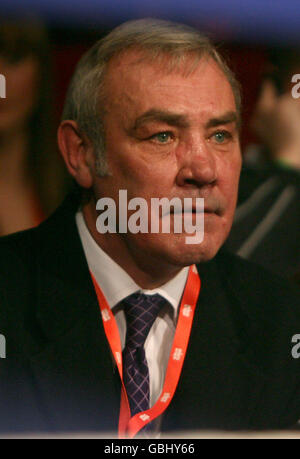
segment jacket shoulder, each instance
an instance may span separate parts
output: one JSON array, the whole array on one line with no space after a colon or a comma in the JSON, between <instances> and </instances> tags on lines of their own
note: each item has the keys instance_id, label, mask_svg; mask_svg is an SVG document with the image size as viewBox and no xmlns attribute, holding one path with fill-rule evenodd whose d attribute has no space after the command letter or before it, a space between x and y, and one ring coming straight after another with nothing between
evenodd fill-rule
<instances>
[{"instance_id":1,"label":"jacket shoulder","mask_svg":"<svg viewBox=\"0 0 300 459\"><path fill-rule=\"evenodd\" d=\"M270 272L264 268L256 264L243 259L235 255L224 252L218 255L220 275L230 297L232 306L236 320L238 320L240 327L244 329L245 335L253 338L258 346L259 342L265 351L269 344L271 348L276 348L280 353L280 346L283 350L291 341L292 337L300 332L300 291L298 286Z\"/></svg>"},{"instance_id":2,"label":"jacket shoulder","mask_svg":"<svg viewBox=\"0 0 300 459\"><path fill-rule=\"evenodd\" d=\"M251 297L265 297L269 295L276 296L280 293L279 296L286 295L299 299L300 291L299 287L295 284L255 263L244 259L239 256L226 251L220 251L217 257L222 274L222 275L226 277L228 282L232 284L235 283L240 286L242 286L242 290L247 290Z\"/></svg>"},{"instance_id":3,"label":"jacket shoulder","mask_svg":"<svg viewBox=\"0 0 300 459\"><path fill-rule=\"evenodd\" d=\"M280 276L272 272L260 265L251 261L244 259L237 255L225 250L221 250L217 256L218 261L224 274L236 281L250 287L254 294L262 293L260 289L263 287L263 290L274 289L283 289L290 292L294 292L295 296L299 295L300 291L299 287L295 284Z\"/></svg>"},{"instance_id":4,"label":"jacket shoulder","mask_svg":"<svg viewBox=\"0 0 300 459\"><path fill-rule=\"evenodd\" d=\"M21 259L31 252L34 245L34 241L36 236L36 228L23 231L6 236L0 237L0 266L2 270L3 267L10 267L17 258ZM13 258L14 259L10 259L9 255Z\"/></svg>"}]
</instances>

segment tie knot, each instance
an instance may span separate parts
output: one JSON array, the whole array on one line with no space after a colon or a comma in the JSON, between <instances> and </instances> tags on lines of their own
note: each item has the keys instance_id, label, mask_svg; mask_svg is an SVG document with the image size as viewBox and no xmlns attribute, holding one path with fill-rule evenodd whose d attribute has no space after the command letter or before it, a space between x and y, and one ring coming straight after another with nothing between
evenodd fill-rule
<instances>
[{"instance_id":1,"label":"tie knot","mask_svg":"<svg viewBox=\"0 0 300 459\"><path fill-rule=\"evenodd\" d=\"M150 330L158 314L167 301L159 294L147 295L140 293L134 293L123 300L124 310L127 324L126 345L127 346L134 348L143 346Z\"/></svg>"}]
</instances>

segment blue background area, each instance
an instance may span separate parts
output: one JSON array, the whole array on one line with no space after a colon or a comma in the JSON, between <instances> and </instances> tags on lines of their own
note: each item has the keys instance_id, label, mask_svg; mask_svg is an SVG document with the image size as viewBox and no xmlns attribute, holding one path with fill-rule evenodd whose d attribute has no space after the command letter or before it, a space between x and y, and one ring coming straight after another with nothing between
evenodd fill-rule
<instances>
[{"instance_id":1,"label":"blue background area","mask_svg":"<svg viewBox=\"0 0 300 459\"><path fill-rule=\"evenodd\" d=\"M88 27L98 26L110 28L125 20L146 17L158 17L187 23L201 28L206 31L211 32L216 36L226 40L240 40L250 42L261 42L295 44L300 44L300 0L205 0L184 0L180 1L172 0L21 0L1 0L0 9L1 16L9 15L26 16L38 15L52 25L70 25Z\"/></svg>"}]
</instances>

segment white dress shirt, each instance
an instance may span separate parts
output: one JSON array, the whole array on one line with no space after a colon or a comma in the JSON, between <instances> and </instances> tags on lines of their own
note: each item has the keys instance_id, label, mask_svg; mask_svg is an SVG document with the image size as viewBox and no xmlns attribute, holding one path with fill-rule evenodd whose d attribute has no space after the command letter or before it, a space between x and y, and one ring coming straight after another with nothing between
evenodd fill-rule
<instances>
[{"instance_id":1,"label":"white dress shirt","mask_svg":"<svg viewBox=\"0 0 300 459\"><path fill-rule=\"evenodd\" d=\"M169 303L160 312L149 333L144 345L149 371L150 393L150 408L155 404L162 390L164 382L167 366L175 331L179 306L186 282L189 268L187 267L183 268L175 277L159 288L148 290L140 288L130 276L113 260L100 248L91 235L86 225L82 212L80 210L76 215L76 221L79 233L88 265L103 293L115 317L119 330L122 348L124 350L126 335L126 320L125 315L120 303L124 298L136 292L140 292L146 294L153 294L158 293L166 299Z\"/></svg>"}]
</instances>

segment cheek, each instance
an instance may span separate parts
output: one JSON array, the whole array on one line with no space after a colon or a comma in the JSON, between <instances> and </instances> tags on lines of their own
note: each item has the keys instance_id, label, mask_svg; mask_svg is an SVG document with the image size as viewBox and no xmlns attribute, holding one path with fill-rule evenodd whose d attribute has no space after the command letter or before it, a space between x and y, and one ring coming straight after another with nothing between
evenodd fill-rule
<instances>
[{"instance_id":1,"label":"cheek","mask_svg":"<svg viewBox=\"0 0 300 459\"><path fill-rule=\"evenodd\" d=\"M228 177L236 183L239 179L242 161L241 153L239 148L235 148L228 157L225 157L223 164L224 174L227 174Z\"/></svg>"},{"instance_id":2,"label":"cheek","mask_svg":"<svg viewBox=\"0 0 300 459\"><path fill-rule=\"evenodd\" d=\"M235 207L237 198L239 180L241 165L241 159L240 155L238 155L222 164L220 179L220 186L223 194L227 202L227 207L228 211L233 211Z\"/></svg>"},{"instance_id":3,"label":"cheek","mask_svg":"<svg viewBox=\"0 0 300 459\"><path fill-rule=\"evenodd\" d=\"M168 162L168 164L164 161L156 161L144 149L131 147L126 148L118 149L119 153L113 157L118 159L118 161L110 161L110 169L112 174L112 178L117 177L120 182L130 192L131 189L132 196L138 196L147 198L164 196L168 197L170 194L170 189L174 182L175 170L176 164L174 161L174 166Z\"/></svg>"}]
</instances>

